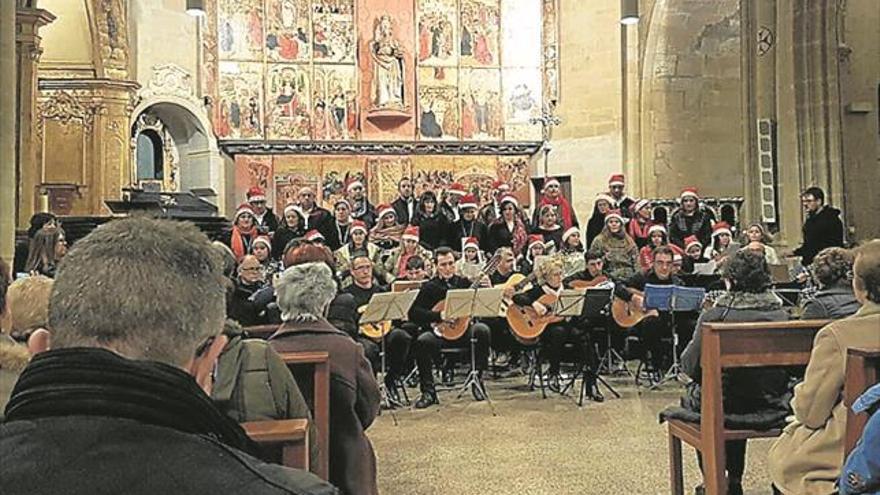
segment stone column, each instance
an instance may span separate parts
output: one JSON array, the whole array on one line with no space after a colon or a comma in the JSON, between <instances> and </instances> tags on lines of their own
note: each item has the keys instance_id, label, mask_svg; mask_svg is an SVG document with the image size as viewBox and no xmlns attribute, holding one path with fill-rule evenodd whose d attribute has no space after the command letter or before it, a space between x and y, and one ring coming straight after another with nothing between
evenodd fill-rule
<instances>
[{"instance_id":1,"label":"stone column","mask_svg":"<svg viewBox=\"0 0 880 495\"><path fill-rule=\"evenodd\" d=\"M18 204L17 219L19 228L26 227L32 214L41 209L37 189L40 182L36 157L35 117L37 94L37 67L40 55L42 54L41 39L38 33L39 29L53 21L56 17L45 10L29 8L19 8L16 15L17 32L16 41L17 47L18 81L19 95L17 104L18 148L17 152L18 192L17 200Z\"/></svg>"},{"instance_id":2,"label":"stone column","mask_svg":"<svg viewBox=\"0 0 880 495\"><path fill-rule=\"evenodd\" d=\"M15 230L16 176L15 172L16 106L16 68L15 33L16 1L2 1L0 5L0 85L3 89L0 93L0 257L11 265L14 253Z\"/></svg>"}]
</instances>

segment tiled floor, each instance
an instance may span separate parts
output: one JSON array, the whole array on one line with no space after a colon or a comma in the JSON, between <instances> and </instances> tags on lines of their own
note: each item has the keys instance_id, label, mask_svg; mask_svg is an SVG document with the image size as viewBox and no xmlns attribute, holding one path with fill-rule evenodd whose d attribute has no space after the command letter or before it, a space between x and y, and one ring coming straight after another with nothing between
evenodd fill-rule
<instances>
[{"instance_id":1,"label":"tiled floor","mask_svg":"<svg viewBox=\"0 0 880 495\"><path fill-rule=\"evenodd\" d=\"M522 376L487 382L497 413L493 418L488 403L474 402L469 394L456 401L454 392L440 392L441 405L421 411L406 409L397 411L398 426L393 425L391 416L385 411L368 432L377 453L380 491L386 495L450 494L461 495L530 494L669 494L668 456L666 428L658 422L657 413L668 405L676 403L682 388L667 384L662 390L638 392L630 379L618 378L610 381L623 396L618 400L605 393L607 400L600 404L589 402L579 409L573 398L550 394L542 400L539 391L529 392ZM769 494L769 481L766 469L766 453L773 440L749 441L745 488L747 494ZM685 447L685 483L689 493L700 480L693 450Z\"/></svg>"}]
</instances>

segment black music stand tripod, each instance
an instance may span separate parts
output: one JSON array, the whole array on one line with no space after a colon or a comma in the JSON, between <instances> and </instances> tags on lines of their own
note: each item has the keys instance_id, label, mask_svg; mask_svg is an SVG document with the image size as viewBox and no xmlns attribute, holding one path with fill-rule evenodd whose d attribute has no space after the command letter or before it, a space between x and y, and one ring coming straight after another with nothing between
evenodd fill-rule
<instances>
[{"instance_id":1,"label":"black music stand tripod","mask_svg":"<svg viewBox=\"0 0 880 495\"><path fill-rule=\"evenodd\" d=\"M699 309L700 303L705 296L705 290L703 289L674 286L661 286L663 291L668 291L667 304L649 304L649 297L654 286L648 285L645 289L645 308L669 311L672 337L671 351L673 360L672 364L658 382L653 384L648 388L655 389L668 382L673 381L686 385L690 380L683 374L678 349L680 340L676 322L676 313L683 312L692 312ZM684 293L688 297L681 297Z\"/></svg>"}]
</instances>

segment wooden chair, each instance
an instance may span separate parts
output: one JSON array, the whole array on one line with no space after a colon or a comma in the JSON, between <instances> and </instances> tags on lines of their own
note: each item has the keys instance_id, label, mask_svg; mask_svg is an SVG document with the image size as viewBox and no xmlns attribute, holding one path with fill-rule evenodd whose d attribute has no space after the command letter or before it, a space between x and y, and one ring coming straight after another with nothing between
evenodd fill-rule
<instances>
[{"instance_id":1,"label":"wooden chair","mask_svg":"<svg viewBox=\"0 0 880 495\"><path fill-rule=\"evenodd\" d=\"M857 414L853 412L851 408L856 399L869 388L880 381L880 349L868 350L851 348L847 350L847 355L843 401L847 410L844 461L855 446L861 436L869 418L866 413Z\"/></svg>"},{"instance_id":2,"label":"wooden chair","mask_svg":"<svg viewBox=\"0 0 880 495\"><path fill-rule=\"evenodd\" d=\"M248 436L261 447L281 446L281 464L288 467L309 470L309 421L305 419L288 419L286 420L273 420L246 422L241 424Z\"/></svg>"},{"instance_id":3,"label":"wooden chair","mask_svg":"<svg viewBox=\"0 0 880 495\"><path fill-rule=\"evenodd\" d=\"M704 483L708 495L723 495L727 492L725 441L779 436L781 429L763 431L751 430L729 430L724 427L724 417L722 391L722 370L730 368L803 365L808 364L815 334L829 322L823 320L749 323L706 323L702 327L701 365L702 369L701 406L701 421L699 425L679 420L670 420L668 424L671 486L673 494L680 495L684 493L681 451L681 442L685 441L703 454Z\"/></svg>"},{"instance_id":4,"label":"wooden chair","mask_svg":"<svg viewBox=\"0 0 880 495\"><path fill-rule=\"evenodd\" d=\"M317 432L317 443L319 450L319 465L312 471L323 479L328 480L329 470L330 386L330 371L329 354L324 351L311 351L309 352L283 352L278 354L289 368L294 377L302 377L301 369L305 367L310 367L312 371L312 377L311 384L299 378L298 383L301 390L305 392L312 390L311 401L307 395L306 399L310 406Z\"/></svg>"}]
</instances>

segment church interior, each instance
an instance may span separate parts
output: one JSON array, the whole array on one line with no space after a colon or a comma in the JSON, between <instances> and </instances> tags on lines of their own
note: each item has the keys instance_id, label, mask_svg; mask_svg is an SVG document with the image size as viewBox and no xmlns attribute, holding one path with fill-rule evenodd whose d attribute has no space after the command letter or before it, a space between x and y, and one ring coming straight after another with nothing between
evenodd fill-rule
<instances>
[{"instance_id":1,"label":"church interior","mask_svg":"<svg viewBox=\"0 0 880 495\"><path fill-rule=\"evenodd\" d=\"M806 385L786 389L792 406L771 428L734 428L725 414L743 405L726 395L732 368L789 367L804 385L815 379L819 332L849 322L866 336L842 352L834 415L857 440L869 417L850 412L851 352L867 360L861 393L880 380L880 311L877 246L880 227L880 6L875 0L5 0L0 3L0 257L9 280L65 275L62 255L114 223L149 216L192 223L231 258L229 276L242 305L226 301L227 315L245 336L265 341L290 365L285 334L291 268L324 259L300 246L321 245L340 293L351 293L352 307L322 308L337 332L348 332L368 370L373 403L378 415L360 426L359 454L340 453L339 363L333 346L307 375L291 371L311 408L296 436L275 462L309 470L344 494L434 494L877 493L845 489L843 432L821 483L776 458L799 454L785 422L797 416ZM734 295L752 275L736 271L757 248L768 278L762 290L781 304L789 323L772 323L764 306L756 320L726 318L744 303ZM817 314L805 308L831 285L822 283L822 264L844 263L839 284L851 293L852 312ZM11 397L6 424L29 411L16 405L15 379L3 387L4 362L0 351L0 405ZM0 303L0 337L29 343L40 323L19 336ZM677 279L666 306L651 310L649 288ZM522 308L529 325L541 322L536 336L515 331L510 308ZM711 322L761 322L746 330L713 331ZM443 325L461 320L466 336L447 337ZM49 254L33 254L51 221ZM699 387L693 417L676 417ZM436 279L446 293L431 300L425 289ZM701 298L686 310L674 309L690 292ZM449 317L456 293L470 308ZM321 414L319 391L328 389L329 413ZM680 279L657 265L666 254ZM521 284L494 278L509 269ZM377 325L380 337L365 336L364 325ZM342 322L355 308L351 332ZM0 420L0 455L7 434ZM50 309L63 284L56 279ZM634 311L643 320L621 324ZM258 444L261 432L244 428Z\"/></svg>"}]
</instances>

